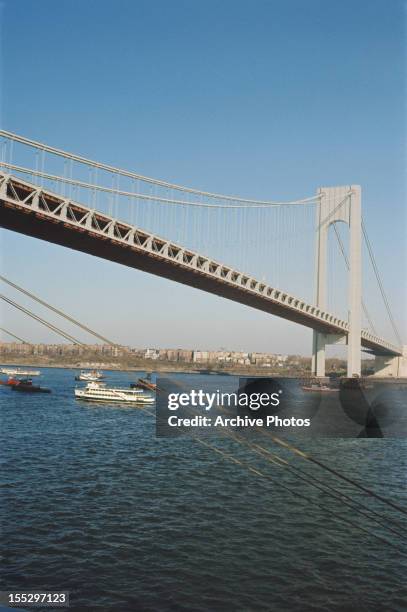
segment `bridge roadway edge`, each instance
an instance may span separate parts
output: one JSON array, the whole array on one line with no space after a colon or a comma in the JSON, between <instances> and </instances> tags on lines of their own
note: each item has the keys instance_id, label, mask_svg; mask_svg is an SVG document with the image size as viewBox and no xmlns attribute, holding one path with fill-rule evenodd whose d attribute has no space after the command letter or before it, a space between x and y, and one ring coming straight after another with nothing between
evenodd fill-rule
<instances>
[{"instance_id":1,"label":"bridge roadway edge","mask_svg":"<svg viewBox=\"0 0 407 612\"><path fill-rule=\"evenodd\" d=\"M242 304L305 326L326 334L344 333L327 321L323 321L304 312L299 311L286 304L282 304L240 285L233 284L221 277L209 275L204 271L173 260L168 260L159 253L146 250L137 246L117 240L113 237L95 232L84 227L69 224L58 218L51 218L40 211L28 208L22 208L0 197L0 227L82 252L187 285ZM375 354L394 354L373 344L367 339L362 339L362 345Z\"/></svg>"},{"instance_id":2,"label":"bridge roadway edge","mask_svg":"<svg viewBox=\"0 0 407 612\"><path fill-rule=\"evenodd\" d=\"M90 233L85 228L80 229L64 224L59 220L51 221L35 211L23 211L27 214L23 214L1 199L0 204L0 226L6 229L20 233L82 252L123 265L178 282L257 309L305 326L312 329L316 328L325 333L339 333L336 328L330 328L328 324L319 325L315 319L312 326L309 318L291 309L289 320L287 316L287 306L273 302L268 298L252 293L243 287L234 286L226 283L223 278L207 277L204 272L186 267L181 264L175 266L173 261L167 261L157 253L148 253L132 245L118 242L108 236L103 237L95 233ZM49 230L52 223L52 234Z\"/></svg>"}]
</instances>

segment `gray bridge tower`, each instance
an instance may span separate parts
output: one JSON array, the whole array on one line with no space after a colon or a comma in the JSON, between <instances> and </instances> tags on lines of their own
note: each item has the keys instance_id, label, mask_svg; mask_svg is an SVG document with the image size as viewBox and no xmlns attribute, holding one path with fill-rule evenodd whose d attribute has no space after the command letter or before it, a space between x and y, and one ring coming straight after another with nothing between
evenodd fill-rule
<instances>
[{"instance_id":1,"label":"gray bridge tower","mask_svg":"<svg viewBox=\"0 0 407 612\"><path fill-rule=\"evenodd\" d=\"M361 374L361 302L362 298L361 257L362 230L361 223L361 187L356 185L342 187L324 187L319 189L320 200L317 209L316 253L316 304L318 308L326 310L327 288L327 255L328 233L330 225L340 222L346 223L349 227L349 243L348 318L349 330L347 338L336 334L329 334L313 331L312 374L319 377L325 376L325 345L347 342L347 375L350 377Z\"/></svg>"}]
</instances>

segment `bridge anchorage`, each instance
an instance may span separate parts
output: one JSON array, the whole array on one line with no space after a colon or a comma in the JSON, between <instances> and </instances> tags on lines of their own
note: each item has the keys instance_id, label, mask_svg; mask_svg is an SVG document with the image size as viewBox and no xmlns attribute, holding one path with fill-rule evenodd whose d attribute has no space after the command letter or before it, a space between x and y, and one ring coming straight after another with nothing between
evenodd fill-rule
<instances>
[{"instance_id":1,"label":"bridge anchorage","mask_svg":"<svg viewBox=\"0 0 407 612\"><path fill-rule=\"evenodd\" d=\"M4 141L25 148L23 159L27 159L27 149L35 154L35 162L28 167L13 162L4 145L0 163L0 226L4 228L83 252L197 288L313 329L312 358L312 375L318 377L325 377L325 352L328 344L347 344L347 377L361 376L361 351L366 350L375 356L375 371L378 376L407 377L407 347L403 346L388 304L362 219L361 208L361 188L357 185L320 188L315 196L292 202L259 201L199 191L142 176L68 153L8 132L0 131ZM178 227L176 212L195 214L194 227L201 228L198 220L205 210L212 215L219 210L224 221L238 223L259 211L297 210L315 206L315 226L313 208L308 259L312 260L313 232L315 227L315 302L307 301L244 272L185 245L189 240L187 234L176 241L168 238L169 228ZM341 222L349 227L349 255L340 247L349 272L348 279L347 317L340 317L327 310L328 266L328 232L332 225L341 246L336 226ZM362 241L364 237L379 287L397 340L396 345L379 336L374 329L362 298ZM151 212L155 206L166 214L170 209L173 226L162 223L158 232L145 229L161 219ZM112 209L118 212L117 201L119 197L130 201L130 222L112 216ZM73 193L83 192L92 205L88 206L73 199ZM106 197L108 213L97 205L97 195ZM362 329L362 310L372 330ZM50 159L50 170L44 168L45 153ZM134 213L142 215L137 223L132 222ZM63 174L54 170L63 162ZM193 226L191 221L185 227L187 232ZM85 182L86 171L90 178Z\"/></svg>"}]
</instances>

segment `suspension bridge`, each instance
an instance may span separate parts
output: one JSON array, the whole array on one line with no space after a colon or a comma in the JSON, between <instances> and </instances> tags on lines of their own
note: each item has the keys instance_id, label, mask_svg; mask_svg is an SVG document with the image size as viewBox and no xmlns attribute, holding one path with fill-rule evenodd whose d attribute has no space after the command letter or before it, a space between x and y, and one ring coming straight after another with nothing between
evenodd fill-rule
<instances>
[{"instance_id":1,"label":"suspension bridge","mask_svg":"<svg viewBox=\"0 0 407 612\"><path fill-rule=\"evenodd\" d=\"M375 355L377 375L407 376L407 347L403 345L385 290L362 216L361 189L358 185L319 188L314 196L285 202L242 198L202 191L147 177L63 151L10 132L0 131L0 224L3 228L67 247L197 288L313 329L312 374L319 377L325 376L325 348L330 344L347 344L347 376L361 376L361 349ZM389 321L392 339L377 332L362 294L362 262L364 244ZM331 227L343 267L341 272L332 268ZM330 302L329 285L339 292L342 309ZM345 236L338 228L339 224L349 227ZM287 256L288 251L297 253L297 259Z\"/></svg>"}]
</instances>

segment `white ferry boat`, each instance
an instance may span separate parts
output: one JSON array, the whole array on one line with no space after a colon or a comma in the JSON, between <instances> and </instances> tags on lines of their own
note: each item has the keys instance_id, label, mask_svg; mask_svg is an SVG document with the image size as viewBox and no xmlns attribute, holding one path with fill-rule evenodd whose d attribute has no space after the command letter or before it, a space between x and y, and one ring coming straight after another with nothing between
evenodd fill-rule
<instances>
[{"instance_id":1,"label":"white ferry boat","mask_svg":"<svg viewBox=\"0 0 407 612\"><path fill-rule=\"evenodd\" d=\"M15 377L16 376L23 376L27 377L38 376L42 373L38 370L25 370L21 368L6 368L2 367L1 369L0 367L0 373L6 374L6 375Z\"/></svg>"},{"instance_id":2,"label":"white ferry boat","mask_svg":"<svg viewBox=\"0 0 407 612\"><path fill-rule=\"evenodd\" d=\"M101 380L105 378L103 374L99 371L97 370L93 370L89 371L81 370L80 374L74 378L76 379L74 380L89 381L97 381Z\"/></svg>"},{"instance_id":3,"label":"white ferry boat","mask_svg":"<svg viewBox=\"0 0 407 612\"><path fill-rule=\"evenodd\" d=\"M133 389L107 388L104 383L93 382L89 382L84 389L75 389L74 393L76 398L94 401L107 402L115 402L137 404L153 404L155 401L154 397L146 393L141 389Z\"/></svg>"}]
</instances>

